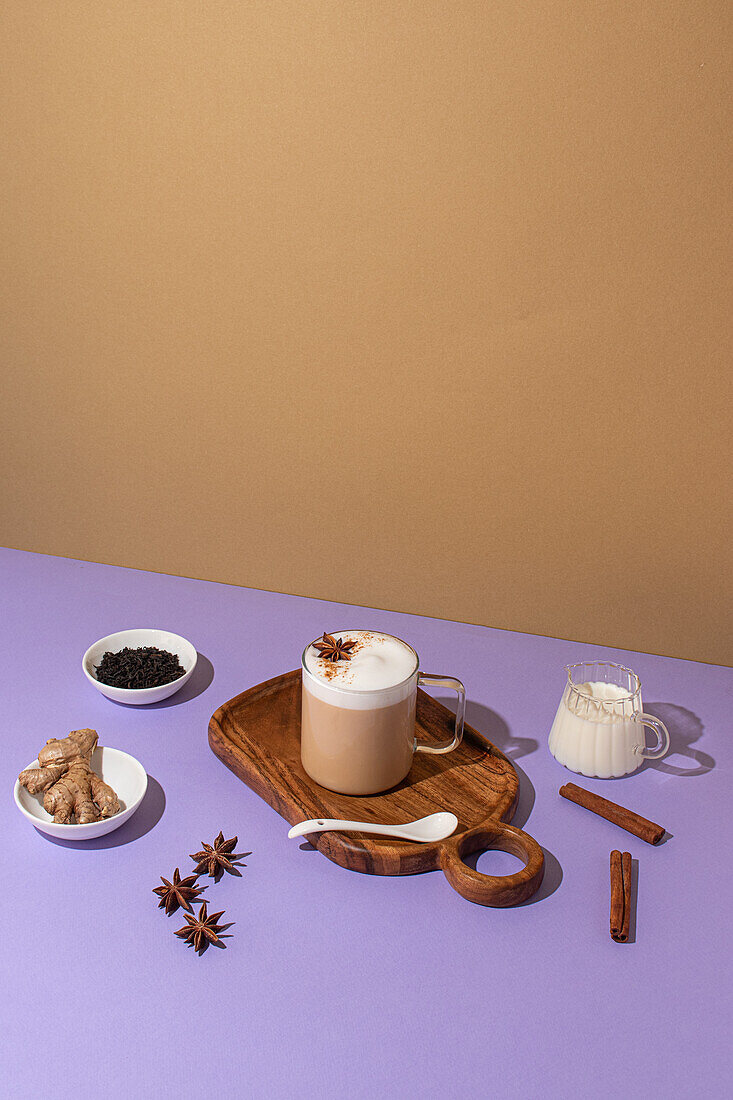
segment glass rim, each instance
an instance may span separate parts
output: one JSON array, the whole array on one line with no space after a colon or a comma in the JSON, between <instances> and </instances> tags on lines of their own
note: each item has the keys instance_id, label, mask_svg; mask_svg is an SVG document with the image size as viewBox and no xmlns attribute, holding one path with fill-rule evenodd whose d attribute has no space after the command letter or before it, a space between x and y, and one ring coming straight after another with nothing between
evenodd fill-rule
<instances>
[{"instance_id":1,"label":"glass rim","mask_svg":"<svg viewBox=\"0 0 733 1100\"><path fill-rule=\"evenodd\" d=\"M366 689L351 688L345 685L335 685L317 676L307 668L305 658L308 651L314 644L322 639L322 633L305 646L301 656L302 671L310 677L317 683L333 691L344 692L354 695L377 695L392 691L407 684L412 677L419 671L419 656L414 647L398 636L390 634L385 631L376 630L367 632L391 638L405 646L414 654L415 664L410 674L397 683L385 687ZM339 631L326 631L333 637L337 637L341 634L356 633L356 629L350 631L343 629Z\"/></svg>"},{"instance_id":2,"label":"glass rim","mask_svg":"<svg viewBox=\"0 0 733 1100\"><path fill-rule=\"evenodd\" d=\"M625 695L613 700L608 700L604 702L618 703L633 699L641 692L641 680L637 673L628 667L616 662L600 661L581 661L565 666L570 689L583 699L590 699L599 702L595 697L581 690L581 686L573 682L572 675L573 670L594 665L598 667L614 668L627 673L635 684L633 691L628 691ZM620 687L623 685L615 685Z\"/></svg>"}]
</instances>

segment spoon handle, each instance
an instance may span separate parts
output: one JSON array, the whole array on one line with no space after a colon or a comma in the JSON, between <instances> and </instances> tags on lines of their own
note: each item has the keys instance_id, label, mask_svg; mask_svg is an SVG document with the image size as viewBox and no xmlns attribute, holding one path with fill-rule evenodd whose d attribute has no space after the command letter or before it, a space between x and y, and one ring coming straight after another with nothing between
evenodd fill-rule
<instances>
[{"instance_id":1,"label":"spoon handle","mask_svg":"<svg viewBox=\"0 0 733 1100\"><path fill-rule=\"evenodd\" d=\"M386 836L392 836L400 838L413 839L410 835L404 831L404 827L383 825L374 823L353 821L337 819L312 819L297 824L291 828L288 834L290 839L314 833L333 830L344 831L355 831Z\"/></svg>"}]
</instances>

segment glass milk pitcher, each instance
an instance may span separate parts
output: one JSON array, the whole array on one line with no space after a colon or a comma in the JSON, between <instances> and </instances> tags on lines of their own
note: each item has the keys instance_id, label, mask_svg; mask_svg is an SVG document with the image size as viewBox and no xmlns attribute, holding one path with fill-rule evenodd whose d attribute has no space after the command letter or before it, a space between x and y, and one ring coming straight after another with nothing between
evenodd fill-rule
<instances>
[{"instance_id":1,"label":"glass milk pitcher","mask_svg":"<svg viewBox=\"0 0 733 1100\"><path fill-rule=\"evenodd\" d=\"M631 670L620 665L606 662L583 662L566 667L568 679L549 737L549 750L555 758L570 770L590 777L607 778L624 776L637 770L645 759L659 759L669 750L669 732L662 721L643 712L640 678ZM645 743L645 726L655 731L658 740L654 747L648 748Z\"/></svg>"}]
</instances>

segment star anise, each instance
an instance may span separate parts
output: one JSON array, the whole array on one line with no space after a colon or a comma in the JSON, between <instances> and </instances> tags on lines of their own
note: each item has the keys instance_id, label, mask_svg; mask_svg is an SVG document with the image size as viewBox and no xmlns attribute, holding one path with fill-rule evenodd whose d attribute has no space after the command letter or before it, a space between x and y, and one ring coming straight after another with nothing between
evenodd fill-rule
<instances>
[{"instance_id":1,"label":"star anise","mask_svg":"<svg viewBox=\"0 0 733 1100\"><path fill-rule=\"evenodd\" d=\"M196 884L198 876L194 874L181 879L179 869L175 868L172 883L161 876L162 886L154 888L153 892L160 897L159 908L164 908L167 915L173 914L180 907L192 911L191 901L196 899L206 887L197 887Z\"/></svg>"},{"instance_id":2,"label":"star anise","mask_svg":"<svg viewBox=\"0 0 733 1100\"><path fill-rule=\"evenodd\" d=\"M175 935L181 938L189 944L194 946L195 951L201 956L208 947L210 943L219 943L219 934L223 931L223 927L218 925L218 919L223 916L224 911L208 915L206 902L202 902L198 916L185 914L187 925L176 931Z\"/></svg>"},{"instance_id":3,"label":"star anise","mask_svg":"<svg viewBox=\"0 0 733 1100\"><path fill-rule=\"evenodd\" d=\"M235 861L242 859L244 854L238 854L233 851L238 841L238 836L225 840L221 830L212 845L202 842L203 850L190 856L197 864L195 871L199 875L204 873L214 878L215 882L219 881L225 871L231 874L238 874Z\"/></svg>"},{"instance_id":4,"label":"star anise","mask_svg":"<svg viewBox=\"0 0 733 1100\"><path fill-rule=\"evenodd\" d=\"M346 660L351 660L350 650L356 646L357 641L343 641L341 638L337 639L331 635L324 632L321 641L313 643L313 647L319 651L319 656L324 659L333 661Z\"/></svg>"}]
</instances>

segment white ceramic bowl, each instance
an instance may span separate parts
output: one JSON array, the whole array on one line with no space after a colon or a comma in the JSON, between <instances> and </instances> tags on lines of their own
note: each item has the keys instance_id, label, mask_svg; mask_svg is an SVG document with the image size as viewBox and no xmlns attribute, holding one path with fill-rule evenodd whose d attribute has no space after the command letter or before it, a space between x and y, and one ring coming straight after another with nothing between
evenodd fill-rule
<instances>
[{"instance_id":1,"label":"white ceramic bowl","mask_svg":"<svg viewBox=\"0 0 733 1100\"><path fill-rule=\"evenodd\" d=\"M108 698L117 702L136 705L143 705L166 699L181 689L190 678L197 663L197 650L191 643L179 635L163 630L141 628L120 631L100 639L87 649L82 660L82 666L85 676L95 688ZM177 655L186 673L173 682L155 687L136 689L126 689L103 684L98 681L94 669L99 665L106 650L116 652L126 647L137 648L142 646L155 647Z\"/></svg>"},{"instance_id":2,"label":"white ceramic bowl","mask_svg":"<svg viewBox=\"0 0 733 1100\"><path fill-rule=\"evenodd\" d=\"M38 829L46 834L68 840L81 841L95 838L119 828L136 812L146 792L148 779L146 771L134 757L120 750L106 747L97 747L91 758L91 766L98 775L116 791L121 807L120 813L108 818L85 824L56 824L43 807L44 791L36 795L31 794L16 780L14 790L14 799L21 813ZM37 759L26 767L36 769L39 765Z\"/></svg>"}]
</instances>

